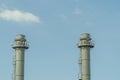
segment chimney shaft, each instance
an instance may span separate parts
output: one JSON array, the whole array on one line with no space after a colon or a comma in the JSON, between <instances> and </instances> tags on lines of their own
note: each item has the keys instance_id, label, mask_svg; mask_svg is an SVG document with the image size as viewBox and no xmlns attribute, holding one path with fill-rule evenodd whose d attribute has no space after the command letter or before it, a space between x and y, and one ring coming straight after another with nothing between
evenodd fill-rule
<instances>
[{"instance_id":1,"label":"chimney shaft","mask_svg":"<svg viewBox=\"0 0 120 80\"><path fill-rule=\"evenodd\" d=\"M25 49L28 49L28 46L26 42L25 36L21 34L20 34L16 36L15 42L12 47L14 50L15 48L15 56L14 69L15 67L14 72L14 80L24 80L24 57Z\"/></svg>"},{"instance_id":2,"label":"chimney shaft","mask_svg":"<svg viewBox=\"0 0 120 80\"><path fill-rule=\"evenodd\" d=\"M81 35L80 43L78 43L78 49L79 47L81 52L80 54L79 63L78 61L80 69L79 80L90 80L90 48L93 48L94 46L91 41L90 34L86 33L85 33Z\"/></svg>"}]
</instances>

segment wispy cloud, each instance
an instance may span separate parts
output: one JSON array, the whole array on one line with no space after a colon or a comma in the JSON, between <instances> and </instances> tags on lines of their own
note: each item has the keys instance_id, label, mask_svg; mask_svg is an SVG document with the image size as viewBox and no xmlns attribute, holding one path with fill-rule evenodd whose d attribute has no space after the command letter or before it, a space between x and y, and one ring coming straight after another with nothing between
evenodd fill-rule
<instances>
[{"instance_id":1,"label":"wispy cloud","mask_svg":"<svg viewBox=\"0 0 120 80\"><path fill-rule=\"evenodd\" d=\"M36 16L31 13L18 10L13 10L5 9L1 9L0 12L0 19L11 21L22 22L32 22L41 23L41 22L38 16Z\"/></svg>"},{"instance_id":2,"label":"wispy cloud","mask_svg":"<svg viewBox=\"0 0 120 80\"><path fill-rule=\"evenodd\" d=\"M79 8L75 8L73 12L73 14L81 15L79 14L81 14L81 10Z\"/></svg>"},{"instance_id":3,"label":"wispy cloud","mask_svg":"<svg viewBox=\"0 0 120 80\"><path fill-rule=\"evenodd\" d=\"M64 14L60 15L60 17L64 20L68 19L66 18L68 17Z\"/></svg>"},{"instance_id":4,"label":"wispy cloud","mask_svg":"<svg viewBox=\"0 0 120 80\"><path fill-rule=\"evenodd\" d=\"M61 13L58 18L59 18L60 21L64 22L68 21L69 17L69 16L63 13Z\"/></svg>"}]
</instances>

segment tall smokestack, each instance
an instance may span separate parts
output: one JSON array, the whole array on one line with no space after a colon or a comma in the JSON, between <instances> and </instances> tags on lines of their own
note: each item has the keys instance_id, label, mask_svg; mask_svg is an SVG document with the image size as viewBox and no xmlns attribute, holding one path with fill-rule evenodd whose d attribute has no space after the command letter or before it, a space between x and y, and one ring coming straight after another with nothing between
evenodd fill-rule
<instances>
[{"instance_id":1,"label":"tall smokestack","mask_svg":"<svg viewBox=\"0 0 120 80\"><path fill-rule=\"evenodd\" d=\"M24 55L25 49L28 49L28 46L26 42L25 35L20 34L16 36L15 42L12 47L14 50L15 48L15 58L14 69L15 67L14 72L14 80L24 80Z\"/></svg>"},{"instance_id":2,"label":"tall smokestack","mask_svg":"<svg viewBox=\"0 0 120 80\"><path fill-rule=\"evenodd\" d=\"M91 39L90 34L86 33L85 33L81 35L80 43L78 43L78 49L79 47L81 51L79 61L80 72L79 76L79 80L90 80L90 48L93 48L94 46L91 41Z\"/></svg>"}]
</instances>

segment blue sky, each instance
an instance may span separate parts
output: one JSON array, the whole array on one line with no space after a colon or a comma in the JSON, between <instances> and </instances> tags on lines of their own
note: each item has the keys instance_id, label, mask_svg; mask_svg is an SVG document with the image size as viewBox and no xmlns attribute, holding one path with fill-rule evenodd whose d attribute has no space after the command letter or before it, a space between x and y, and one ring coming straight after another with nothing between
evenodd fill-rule
<instances>
[{"instance_id":1,"label":"blue sky","mask_svg":"<svg viewBox=\"0 0 120 80\"><path fill-rule=\"evenodd\" d=\"M0 62L1 66L0 71L0 80L12 80L13 69L12 62L14 55L14 51L11 46L12 45L17 34L22 34L26 35L26 37L29 43L30 47L26 52L25 57L25 80L36 80L34 79L41 80L78 80L79 67L78 66L78 60L80 52L76 45L79 41L80 37L80 34L85 33L90 33L93 40L94 40L95 46L91 51L91 80L119 80L120 78L119 76L120 72L119 67L120 69L120 57L119 59L120 53L120 45L119 47L120 38L119 34L120 34L120 10L119 0L87 0L0 0L0 37L1 35L0 44Z\"/></svg>"}]
</instances>

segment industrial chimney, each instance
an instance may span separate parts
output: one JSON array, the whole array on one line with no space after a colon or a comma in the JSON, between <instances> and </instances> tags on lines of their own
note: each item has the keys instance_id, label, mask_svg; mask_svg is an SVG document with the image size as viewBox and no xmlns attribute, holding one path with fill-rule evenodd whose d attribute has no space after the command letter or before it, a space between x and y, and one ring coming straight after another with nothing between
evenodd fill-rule
<instances>
[{"instance_id":1,"label":"industrial chimney","mask_svg":"<svg viewBox=\"0 0 120 80\"><path fill-rule=\"evenodd\" d=\"M90 48L93 48L94 46L91 40L90 34L86 33L85 33L81 35L81 38L79 43L78 44L78 49L79 47L81 51L79 60L78 64L79 62L80 71L79 76L79 80L90 80Z\"/></svg>"},{"instance_id":2,"label":"industrial chimney","mask_svg":"<svg viewBox=\"0 0 120 80\"><path fill-rule=\"evenodd\" d=\"M25 49L28 49L28 44L26 42L25 35L20 34L16 36L15 42L12 46L13 49L15 49L15 56L14 69L15 67L14 72L14 80L24 80L24 55Z\"/></svg>"}]
</instances>

